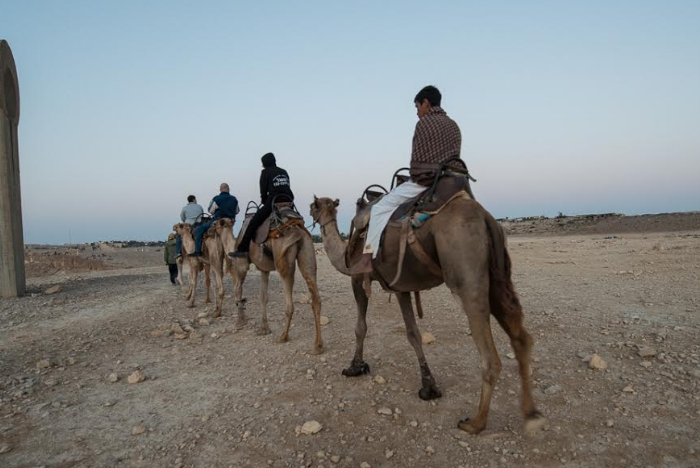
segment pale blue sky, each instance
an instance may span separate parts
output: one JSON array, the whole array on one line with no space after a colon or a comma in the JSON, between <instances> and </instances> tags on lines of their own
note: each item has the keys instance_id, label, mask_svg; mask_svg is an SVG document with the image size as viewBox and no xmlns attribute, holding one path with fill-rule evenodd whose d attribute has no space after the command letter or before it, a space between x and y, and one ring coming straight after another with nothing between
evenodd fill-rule
<instances>
[{"instance_id":1,"label":"pale blue sky","mask_svg":"<svg viewBox=\"0 0 700 468\"><path fill-rule=\"evenodd\" d=\"M27 243L53 243L80 242L108 239L159 239L166 236L190 192L205 206L224 180L243 204L256 197L261 155L271 150L290 174L299 207L306 216L313 194L341 199L341 229L346 229L358 193L370 183L388 184L393 171L409 163L411 139L416 120L412 98L423 85L434 84L443 91L443 106L462 128L464 158L479 182L473 186L478 199L497 217L564 213L617 212L630 213L700 210L700 1L329 2L325 1L278 2L0 1L0 37L9 41L17 63L21 96L20 147L25 237Z\"/></svg>"}]
</instances>

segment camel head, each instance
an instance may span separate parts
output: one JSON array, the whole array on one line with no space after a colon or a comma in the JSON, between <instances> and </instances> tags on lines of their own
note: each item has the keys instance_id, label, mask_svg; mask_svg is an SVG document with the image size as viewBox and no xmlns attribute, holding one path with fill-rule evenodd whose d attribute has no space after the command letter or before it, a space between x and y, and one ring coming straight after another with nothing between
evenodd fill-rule
<instances>
[{"instance_id":1,"label":"camel head","mask_svg":"<svg viewBox=\"0 0 700 468\"><path fill-rule=\"evenodd\" d=\"M174 230L177 234L182 236L185 232L189 232L190 234L192 233L191 229L191 225L190 225L186 223L178 223L173 226L173 232Z\"/></svg>"},{"instance_id":2,"label":"camel head","mask_svg":"<svg viewBox=\"0 0 700 468\"><path fill-rule=\"evenodd\" d=\"M227 218L222 218L217 220L213 223L213 227L217 230L217 234L218 233L228 228L228 229L232 228L234 223L231 219Z\"/></svg>"},{"instance_id":3,"label":"camel head","mask_svg":"<svg viewBox=\"0 0 700 468\"><path fill-rule=\"evenodd\" d=\"M337 206L340 204L338 199L333 200L329 198L317 198L314 194L314 201L310 206L310 213L314 222L324 227L328 223L337 219Z\"/></svg>"},{"instance_id":4,"label":"camel head","mask_svg":"<svg viewBox=\"0 0 700 468\"><path fill-rule=\"evenodd\" d=\"M213 224L212 228L221 239L224 245L226 251L231 251L235 250L235 238L233 234L232 228L234 224L233 220L226 218L217 219Z\"/></svg>"}]
</instances>

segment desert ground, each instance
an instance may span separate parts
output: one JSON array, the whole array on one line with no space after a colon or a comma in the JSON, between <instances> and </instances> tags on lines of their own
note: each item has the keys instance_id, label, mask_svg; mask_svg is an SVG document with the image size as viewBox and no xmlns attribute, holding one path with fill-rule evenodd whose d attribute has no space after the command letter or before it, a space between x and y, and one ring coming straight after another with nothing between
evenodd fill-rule
<instances>
[{"instance_id":1,"label":"desert ground","mask_svg":"<svg viewBox=\"0 0 700 468\"><path fill-rule=\"evenodd\" d=\"M698 467L700 458L700 213L639 217L506 221L515 283L525 309L526 326L534 338L533 368L534 395L549 424L535 435L524 435L519 407L520 387L516 363L504 332L491 321L504 368L494 395L488 427L482 434L473 437L457 429L458 420L476 412L481 382L478 357L465 316L444 286L423 293L424 319L420 320L427 358L444 396L428 403L417 398L420 382L416 357L406 338L397 302L375 284L370 304L365 356L372 373L351 379L340 375L354 354L355 306L348 278L336 272L318 246L318 279L323 302L325 354L312 356L313 320L303 280L297 278L295 290L296 309L290 343L278 344L274 339L284 323L284 300L280 278L273 274L270 284L271 335L257 336L259 276L252 266L245 285L248 321L244 329L236 330L231 277L227 277L223 317L211 319L212 304L205 304L201 279L196 309L186 308L182 287L170 285L160 249L101 247L86 250L28 246L28 295L18 299L0 299L0 466L4 468L131 467L612 467ZM319 432L308 431L310 420L320 424Z\"/></svg>"}]
</instances>

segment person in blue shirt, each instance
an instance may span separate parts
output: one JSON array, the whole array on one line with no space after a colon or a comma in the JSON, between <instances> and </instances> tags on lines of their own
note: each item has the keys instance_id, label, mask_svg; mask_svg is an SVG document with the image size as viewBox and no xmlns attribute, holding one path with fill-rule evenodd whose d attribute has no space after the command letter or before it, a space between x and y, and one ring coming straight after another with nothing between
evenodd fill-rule
<instances>
[{"instance_id":1,"label":"person in blue shirt","mask_svg":"<svg viewBox=\"0 0 700 468\"><path fill-rule=\"evenodd\" d=\"M229 185L223 182L220 186L220 194L214 197L209 204L208 211L212 216L210 220L199 225L195 230L195 252L188 255L196 257L202 256L202 251L203 235L217 219L228 218L235 222L235 217L239 210L238 202L235 196L231 196Z\"/></svg>"}]
</instances>

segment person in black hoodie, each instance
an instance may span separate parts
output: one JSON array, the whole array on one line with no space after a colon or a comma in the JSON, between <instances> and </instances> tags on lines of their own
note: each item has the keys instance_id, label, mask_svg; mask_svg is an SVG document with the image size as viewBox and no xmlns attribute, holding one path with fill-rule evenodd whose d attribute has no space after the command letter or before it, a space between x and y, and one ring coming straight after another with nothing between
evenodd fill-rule
<instances>
[{"instance_id":1,"label":"person in black hoodie","mask_svg":"<svg viewBox=\"0 0 700 468\"><path fill-rule=\"evenodd\" d=\"M260 179L261 204L249 224L235 253L231 251L228 255L232 257L246 257L248 253L250 243L254 236L258 228L271 214L273 201L278 202L293 202L294 196L291 190L289 176L287 171L277 166L275 157L273 153L268 153L261 157L263 168Z\"/></svg>"}]
</instances>

